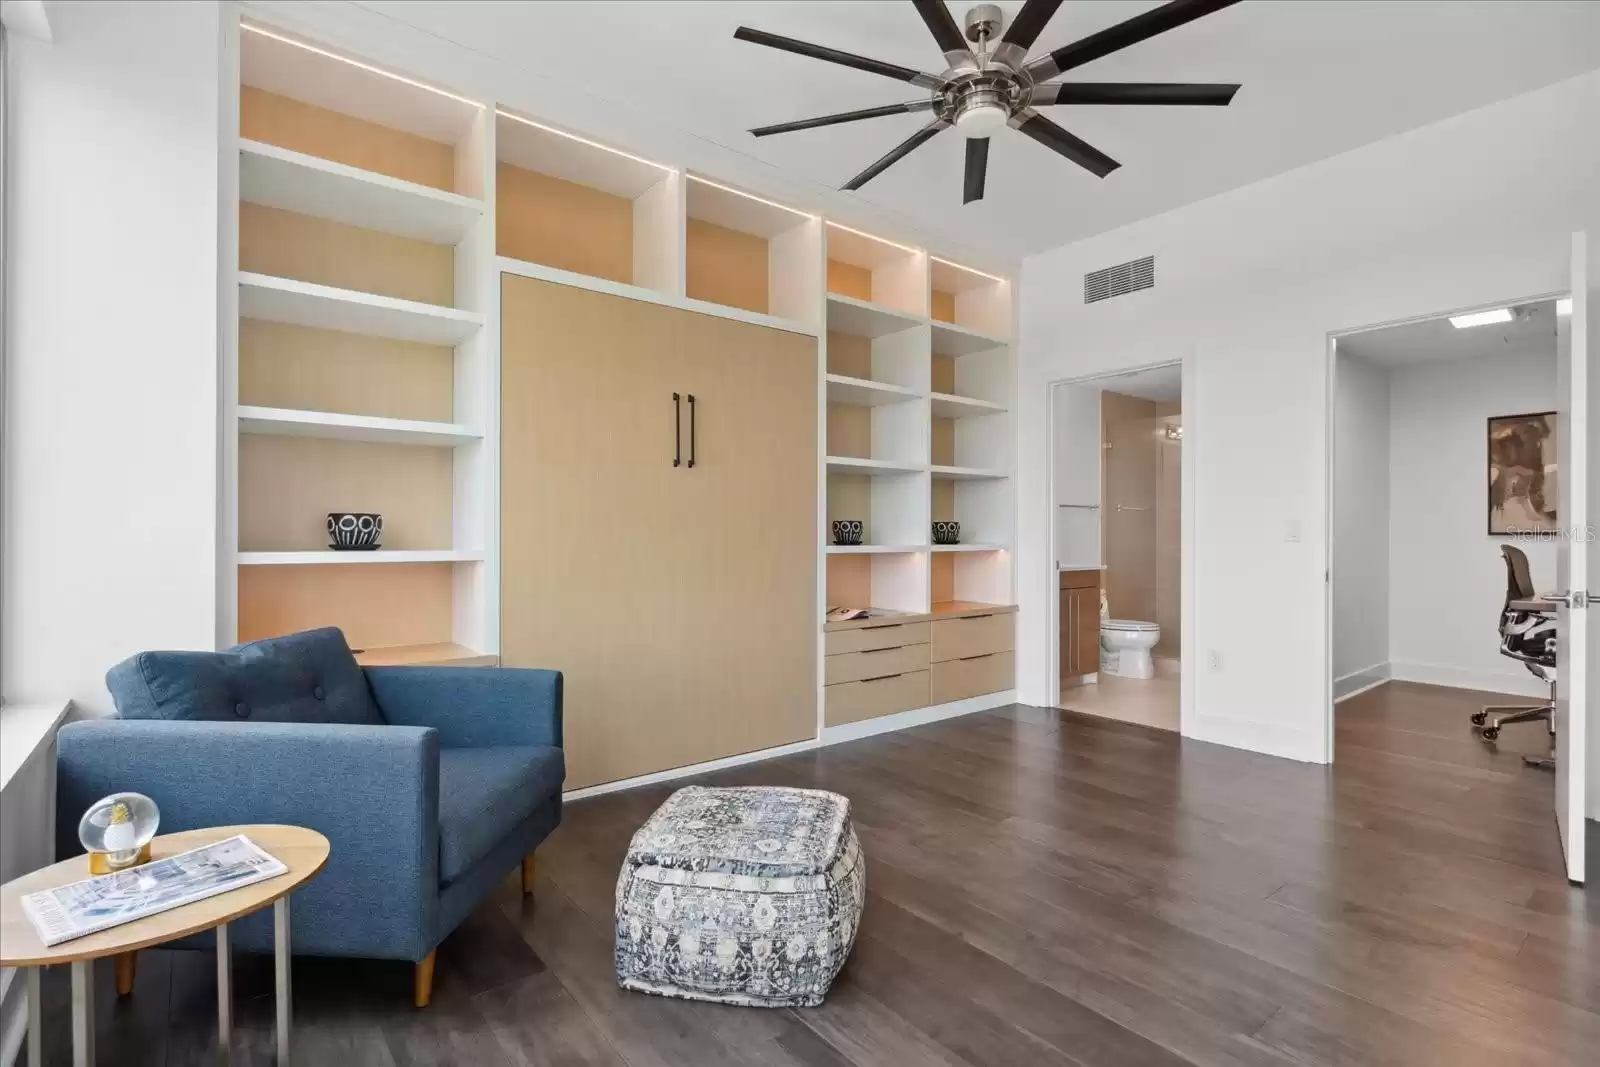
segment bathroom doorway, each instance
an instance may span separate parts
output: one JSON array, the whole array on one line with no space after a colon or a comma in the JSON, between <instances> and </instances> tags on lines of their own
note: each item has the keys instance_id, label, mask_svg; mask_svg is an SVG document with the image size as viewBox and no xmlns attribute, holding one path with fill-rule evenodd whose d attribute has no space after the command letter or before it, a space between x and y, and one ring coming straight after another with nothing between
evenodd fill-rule
<instances>
[{"instance_id":1,"label":"bathroom doorway","mask_svg":"<svg viewBox=\"0 0 1600 1067\"><path fill-rule=\"evenodd\" d=\"M1172 731L1180 731L1182 580L1182 459L1184 430L1181 363L1056 384L1051 397L1052 499L1059 707L1070 710Z\"/></svg>"}]
</instances>

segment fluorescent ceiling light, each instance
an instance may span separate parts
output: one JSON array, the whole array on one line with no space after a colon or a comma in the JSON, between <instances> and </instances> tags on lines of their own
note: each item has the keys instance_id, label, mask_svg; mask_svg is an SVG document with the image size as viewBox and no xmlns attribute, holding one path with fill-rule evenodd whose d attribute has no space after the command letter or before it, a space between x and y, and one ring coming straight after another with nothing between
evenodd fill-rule
<instances>
[{"instance_id":1,"label":"fluorescent ceiling light","mask_svg":"<svg viewBox=\"0 0 1600 1067\"><path fill-rule=\"evenodd\" d=\"M1556 315L1571 315L1573 308L1573 299L1569 297L1560 299L1556 303Z\"/></svg>"},{"instance_id":2,"label":"fluorescent ceiling light","mask_svg":"<svg viewBox=\"0 0 1600 1067\"><path fill-rule=\"evenodd\" d=\"M561 129L547 125L496 107L496 114L501 117L534 128L659 169L670 174L675 169L665 165Z\"/></svg>"},{"instance_id":3,"label":"fluorescent ceiling light","mask_svg":"<svg viewBox=\"0 0 1600 1067\"><path fill-rule=\"evenodd\" d=\"M693 174L685 174L688 180L696 182L800 216L806 218L814 218L814 215L788 205L783 204Z\"/></svg>"},{"instance_id":4,"label":"fluorescent ceiling light","mask_svg":"<svg viewBox=\"0 0 1600 1067\"><path fill-rule=\"evenodd\" d=\"M239 28L360 69L469 105L480 110L484 107L482 103L433 86L310 44L300 40L273 32L252 23L241 21Z\"/></svg>"},{"instance_id":5,"label":"fluorescent ceiling light","mask_svg":"<svg viewBox=\"0 0 1600 1067\"><path fill-rule=\"evenodd\" d=\"M1458 316L1452 316L1448 319L1452 325L1458 329L1501 323L1512 321L1513 315L1509 308L1501 308Z\"/></svg>"}]
</instances>

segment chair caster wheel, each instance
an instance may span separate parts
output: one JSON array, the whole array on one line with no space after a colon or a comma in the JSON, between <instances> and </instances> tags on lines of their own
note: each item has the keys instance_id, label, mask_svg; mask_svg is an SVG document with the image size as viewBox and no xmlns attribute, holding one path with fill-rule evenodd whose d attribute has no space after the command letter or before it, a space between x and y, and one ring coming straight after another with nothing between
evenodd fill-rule
<instances>
[{"instance_id":1,"label":"chair caster wheel","mask_svg":"<svg viewBox=\"0 0 1600 1067\"><path fill-rule=\"evenodd\" d=\"M1471 714L1470 720L1473 725L1477 726L1481 726L1486 722L1488 713L1484 711Z\"/></svg>"},{"instance_id":2,"label":"chair caster wheel","mask_svg":"<svg viewBox=\"0 0 1600 1067\"><path fill-rule=\"evenodd\" d=\"M1481 735L1484 741L1489 742L1495 741L1499 735L1500 729L1498 726L1488 726L1482 730Z\"/></svg>"}]
</instances>

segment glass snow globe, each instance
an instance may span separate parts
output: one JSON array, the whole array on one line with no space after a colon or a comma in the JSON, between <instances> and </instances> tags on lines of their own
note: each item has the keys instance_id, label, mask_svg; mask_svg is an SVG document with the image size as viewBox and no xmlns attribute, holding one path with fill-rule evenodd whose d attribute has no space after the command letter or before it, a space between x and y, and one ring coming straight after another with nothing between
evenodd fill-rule
<instances>
[{"instance_id":1,"label":"glass snow globe","mask_svg":"<svg viewBox=\"0 0 1600 1067\"><path fill-rule=\"evenodd\" d=\"M134 792L124 792L107 796L91 806L81 819L79 826L79 838L89 856L91 874L109 873L147 862L150 857L150 843L156 834L159 823L159 809L150 797Z\"/></svg>"}]
</instances>

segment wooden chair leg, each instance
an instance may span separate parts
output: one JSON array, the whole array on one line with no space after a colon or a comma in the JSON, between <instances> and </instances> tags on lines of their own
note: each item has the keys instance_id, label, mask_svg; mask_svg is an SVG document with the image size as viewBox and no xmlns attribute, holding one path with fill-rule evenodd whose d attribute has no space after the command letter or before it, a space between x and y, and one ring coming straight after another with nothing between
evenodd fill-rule
<instances>
[{"instance_id":1,"label":"wooden chair leg","mask_svg":"<svg viewBox=\"0 0 1600 1067\"><path fill-rule=\"evenodd\" d=\"M115 972L116 992L119 997L128 996L132 993L135 981L137 952L128 952L115 956Z\"/></svg>"},{"instance_id":2,"label":"wooden chair leg","mask_svg":"<svg viewBox=\"0 0 1600 1067\"><path fill-rule=\"evenodd\" d=\"M523 895L533 895L536 875L536 854L528 854L522 858L521 873L521 882Z\"/></svg>"},{"instance_id":3,"label":"wooden chair leg","mask_svg":"<svg viewBox=\"0 0 1600 1067\"><path fill-rule=\"evenodd\" d=\"M437 948L414 966L414 1006L419 1009L428 1007L431 1001L432 989Z\"/></svg>"}]
</instances>

